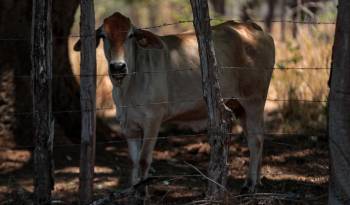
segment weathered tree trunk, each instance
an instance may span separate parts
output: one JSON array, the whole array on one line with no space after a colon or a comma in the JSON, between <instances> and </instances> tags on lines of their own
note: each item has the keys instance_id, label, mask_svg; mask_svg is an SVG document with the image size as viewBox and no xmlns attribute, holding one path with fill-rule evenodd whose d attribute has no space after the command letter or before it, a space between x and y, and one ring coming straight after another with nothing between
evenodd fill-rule
<instances>
[{"instance_id":1,"label":"weathered tree trunk","mask_svg":"<svg viewBox=\"0 0 350 205\"><path fill-rule=\"evenodd\" d=\"M330 160L330 169L329 198L329 205L339 205L350 204L350 177L349 173L350 169L350 90L350 9L350 0L339 0L338 13L335 37L333 49L331 77L331 87L329 101L329 138Z\"/></svg>"},{"instance_id":2,"label":"weathered tree trunk","mask_svg":"<svg viewBox=\"0 0 350 205\"><path fill-rule=\"evenodd\" d=\"M2 40L0 43L0 70L6 70L13 71L15 76L30 76L31 61L30 60L30 49L32 9L32 0L2 0L0 3L0 38L10 40ZM79 87L77 83L72 79L53 79L53 110L61 110L80 109L79 92ZM74 14L79 4L78 0L65 1L53 0L52 23L54 36L69 37L70 29L74 21ZM14 77L15 95L15 112L19 113L32 111L31 77ZM68 56L68 42L67 38L57 38L53 40L53 53L54 75L61 74L68 75L72 73ZM32 143L32 115L16 115L16 143L23 144L27 145ZM76 113L76 117L66 114L58 114L55 116L57 120L67 131L67 135L79 140L80 134L80 113Z\"/></svg>"},{"instance_id":3,"label":"weathered tree trunk","mask_svg":"<svg viewBox=\"0 0 350 205\"><path fill-rule=\"evenodd\" d=\"M95 25L94 4L94 0L81 0L81 14L80 25L81 47L81 64L80 91L81 97L80 97L82 113L81 120L82 124L81 139L80 162L80 183L79 187L80 197L80 204L83 205L90 203L92 199L95 156L96 126L96 48Z\"/></svg>"},{"instance_id":4,"label":"weathered tree trunk","mask_svg":"<svg viewBox=\"0 0 350 205\"><path fill-rule=\"evenodd\" d=\"M129 18L130 17L132 22L137 26L140 26L140 16L138 10L139 12L138 5L136 2L132 1L129 6L130 6L129 14Z\"/></svg>"},{"instance_id":5,"label":"weathered tree trunk","mask_svg":"<svg viewBox=\"0 0 350 205\"><path fill-rule=\"evenodd\" d=\"M225 15L226 14L225 1L226 0L210 0L212 5L213 5L213 7L215 11L216 12L221 15Z\"/></svg>"},{"instance_id":6,"label":"weathered tree trunk","mask_svg":"<svg viewBox=\"0 0 350 205\"><path fill-rule=\"evenodd\" d=\"M302 0L297 0L297 4L295 8L295 10L293 14L293 23L292 32L293 38L297 38L298 32L298 21L301 21L302 9L301 11L302 4Z\"/></svg>"},{"instance_id":7,"label":"weathered tree trunk","mask_svg":"<svg viewBox=\"0 0 350 205\"><path fill-rule=\"evenodd\" d=\"M71 0L67 1L57 0L53 0L53 28L54 36L59 37L54 40L53 62L54 64L54 76L72 76L72 77L62 78L53 78L53 110L60 111L71 110L74 112L60 112L55 114L55 119L63 128L67 137L76 143L80 142L81 128L81 113L78 111L81 109L80 104L80 87L73 77L73 70L72 72L69 56L68 42L70 39L77 40L70 36L70 31L74 21L74 17L79 4L79 0ZM99 139L103 140L104 137L111 135L112 130L104 123L102 119L98 118L97 121L97 131Z\"/></svg>"},{"instance_id":8,"label":"weathered tree trunk","mask_svg":"<svg viewBox=\"0 0 350 205\"><path fill-rule=\"evenodd\" d=\"M10 86L14 86L14 99L10 99L14 101L14 112L32 112L31 83L31 78L29 77L31 73L30 43L31 37L32 1L30 0L26 1L20 0L0 0L0 39L2 39L0 42L0 68L1 72L7 71L8 72L12 72L16 76L28 76L21 78L18 77L13 79L14 85L8 85ZM16 143L23 144L32 143L33 138L27 136L32 136L33 131L32 128L32 115L28 114L29 115L16 115L15 125L13 126L15 130L13 130L16 136L21 136L21 138L16 138Z\"/></svg>"},{"instance_id":9,"label":"weathered tree trunk","mask_svg":"<svg viewBox=\"0 0 350 205\"><path fill-rule=\"evenodd\" d=\"M54 76L73 76L69 59L69 52L68 45L70 30L74 22L75 13L79 5L79 0L71 0L67 1L59 0L54 0L52 10L53 45L53 110L56 121L64 130L66 135L72 140L76 142L80 142L80 130L81 126L80 117L80 95L79 86L73 77L61 78L57 78ZM30 60L30 50L32 7L32 0L0 0L0 38L10 40L0 40L0 71L4 70L13 71L15 76L30 76L31 61ZM14 77L15 93L15 113L32 112L31 77ZM32 143L32 115L29 114L25 115L16 115L16 130L15 137L17 144L28 145ZM100 120L97 120L98 132L101 137L111 134L111 129ZM77 112L56 112L54 111L72 110Z\"/></svg>"},{"instance_id":10,"label":"weathered tree trunk","mask_svg":"<svg viewBox=\"0 0 350 205\"><path fill-rule=\"evenodd\" d=\"M282 1L281 4L281 15L280 13L281 17L280 15L281 23L280 21L281 27L281 41L284 42L285 40L285 36L286 24L285 19L286 21L286 0L280 0Z\"/></svg>"},{"instance_id":11,"label":"weathered tree trunk","mask_svg":"<svg viewBox=\"0 0 350 205\"><path fill-rule=\"evenodd\" d=\"M208 112L208 129L209 141L211 148L210 160L208 172L209 178L216 182L209 181L207 194L208 198L216 200L222 200L225 194L226 189L225 188L227 180L228 168L227 164L229 148L229 134L231 126L231 120L232 114L230 110L224 105L220 90L218 78L218 66L215 55L211 34L210 23L210 19L207 0L191 0L191 4L193 12L194 25L197 37L201 65L203 93L204 98L207 104Z\"/></svg>"},{"instance_id":12,"label":"weathered tree trunk","mask_svg":"<svg viewBox=\"0 0 350 205\"><path fill-rule=\"evenodd\" d=\"M272 30L272 20L273 22L275 8L276 0L268 0L268 11L267 15L265 19L265 25L268 32L271 32Z\"/></svg>"},{"instance_id":13,"label":"weathered tree trunk","mask_svg":"<svg viewBox=\"0 0 350 205\"><path fill-rule=\"evenodd\" d=\"M240 18L242 21L246 21L251 20L251 19L250 15L249 10L255 9L260 4L259 0L249 0L245 2L244 2L241 7L240 9L242 13L241 12Z\"/></svg>"},{"instance_id":14,"label":"weathered tree trunk","mask_svg":"<svg viewBox=\"0 0 350 205\"><path fill-rule=\"evenodd\" d=\"M49 204L51 200L51 191L54 187L52 154L53 132L54 126L52 112L52 30L51 19L52 1L48 0L44 1L40 0L34 0L33 4L32 33L32 56L33 90L33 113L34 139L35 143L34 158L34 190L35 196L34 203L38 205L45 204Z\"/></svg>"},{"instance_id":15,"label":"weathered tree trunk","mask_svg":"<svg viewBox=\"0 0 350 205\"><path fill-rule=\"evenodd\" d=\"M54 67L53 74L54 75L53 82L53 108L54 112L68 110L80 111L80 99L79 86L74 77L61 78L57 78L54 76L73 76L69 59L69 54L68 43L70 39L70 30L74 22L74 17L79 4L79 0L71 0L67 1L57 0L53 0L53 31L54 39L53 44L54 48L53 53L53 63ZM75 142L80 142L80 130L81 126L80 117L81 113L77 112L57 112L55 115L56 122L63 127L66 136Z\"/></svg>"},{"instance_id":16,"label":"weathered tree trunk","mask_svg":"<svg viewBox=\"0 0 350 205\"><path fill-rule=\"evenodd\" d=\"M162 4L157 1L151 1L149 2L148 3L148 7L147 5L148 9L149 25L152 26L156 26L158 24L157 20L158 14L159 16L158 12L154 12L156 11L159 11L159 4ZM154 28L153 31L156 32L160 29L157 28Z\"/></svg>"},{"instance_id":17,"label":"weathered tree trunk","mask_svg":"<svg viewBox=\"0 0 350 205\"><path fill-rule=\"evenodd\" d=\"M157 24L157 12L154 11L158 11L158 8L159 2L154 1L150 1L148 4L149 21L149 25L152 26L156 26Z\"/></svg>"}]
</instances>

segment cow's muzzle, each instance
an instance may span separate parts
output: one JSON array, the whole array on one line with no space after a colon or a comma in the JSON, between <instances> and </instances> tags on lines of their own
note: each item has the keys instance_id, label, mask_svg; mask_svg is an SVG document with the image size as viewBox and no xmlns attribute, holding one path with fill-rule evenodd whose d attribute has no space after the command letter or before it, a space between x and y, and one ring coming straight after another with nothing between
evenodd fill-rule
<instances>
[{"instance_id":1,"label":"cow's muzzle","mask_svg":"<svg viewBox=\"0 0 350 205\"><path fill-rule=\"evenodd\" d=\"M113 62L115 63L109 63L109 69L111 77L112 78L116 81L118 82L122 80L127 74L127 68L126 63Z\"/></svg>"}]
</instances>

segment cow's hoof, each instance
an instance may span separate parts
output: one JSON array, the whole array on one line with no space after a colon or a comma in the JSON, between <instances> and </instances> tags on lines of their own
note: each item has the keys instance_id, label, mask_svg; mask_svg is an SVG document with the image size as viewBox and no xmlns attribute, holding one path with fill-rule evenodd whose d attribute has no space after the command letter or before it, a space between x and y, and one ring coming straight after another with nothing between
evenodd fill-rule
<instances>
[{"instance_id":1,"label":"cow's hoof","mask_svg":"<svg viewBox=\"0 0 350 205\"><path fill-rule=\"evenodd\" d=\"M240 191L241 196L242 195L255 193L256 190L255 187L249 187L244 185L244 187L243 185Z\"/></svg>"},{"instance_id":2,"label":"cow's hoof","mask_svg":"<svg viewBox=\"0 0 350 205\"><path fill-rule=\"evenodd\" d=\"M241 189L240 194L253 194L258 192L258 191L262 186L261 182L257 183L252 183L251 181L247 180L244 184Z\"/></svg>"},{"instance_id":3,"label":"cow's hoof","mask_svg":"<svg viewBox=\"0 0 350 205\"><path fill-rule=\"evenodd\" d=\"M149 170L149 174L153 174L156 173L156 170L151 166Z\"/></svg>"},{"instance_id":4,"label":"cow's hoof","mask_svg":"<svg viewBox=\"0 0 350 205\"><path fill-rule=\"evenodd\" d=\"M145 198L143 201L143 205L151 205L151 203L150 198Z\"/></svg>"}]
</instances>

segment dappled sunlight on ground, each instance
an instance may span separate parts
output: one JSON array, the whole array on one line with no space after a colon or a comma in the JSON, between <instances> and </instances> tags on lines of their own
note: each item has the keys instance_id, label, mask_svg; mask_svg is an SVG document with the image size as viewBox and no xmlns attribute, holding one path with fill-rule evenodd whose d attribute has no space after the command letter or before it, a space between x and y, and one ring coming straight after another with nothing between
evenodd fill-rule
<instances>
[{"instance_id":1,"label":"dappled sunlight on ground","mask_svg":"<svg viewBox=\"0 0 350 205\"><path fill-rule=\"evenodd\" d=\"M304 190L305 196L314 197L327 191L328 167L326 141L322 140L315 142L311 139L299 137L280 137L266 141L265 146L262 170L263 184L262 192L271 192L282 193L282 190L290 192ZM154 162L152 166L151 175L162 178L150 186L150 192L154 201L175 202L182 202L201 199L204 195L207 182L197 171L185 164L185 162L191 163L205 173L209 157L209 147L205 134L191 137L172 136L168 139L159 140L154 155ZM98 145L95 171L96 175L94 180L96 197L102 196L110 191L127 187L131 164L127 156L126 143L113 145ZM30 163L30 151L12 150L2 153L2 171L0 183L0 196L2 201L13 191L21 187L28 191L32 191L31 166L25 163ZM69 203L77 200L77 193L79 185L79 156L72 157L68 163L62 159L67 158L57 152L56 159L54 198ZM249 162L248 158L249 154L244 137L239 137L233 143L230 148L229 190L234 194L239 194ZM8 163L16 156L17 161L26 164L15 167ZM65 153L74 156L71 150L75 147L66 147ZM273 141L277 141L285 145L269 143ZM72 166L68 164L77 164Z\"/></svg>"},{"instance_id":2,"label":"dappled sunlight on ground","mask_svg":"<svg viewBox=\"0 0 350 205\"><path fill-rule=\"evenodd\" d=\"M31 156L31 152L26 150L13 150L10 149L6 150L0 151L0 174L7 174L13 172L22 168L30 160Z\"/></svg>"}]
</instances>

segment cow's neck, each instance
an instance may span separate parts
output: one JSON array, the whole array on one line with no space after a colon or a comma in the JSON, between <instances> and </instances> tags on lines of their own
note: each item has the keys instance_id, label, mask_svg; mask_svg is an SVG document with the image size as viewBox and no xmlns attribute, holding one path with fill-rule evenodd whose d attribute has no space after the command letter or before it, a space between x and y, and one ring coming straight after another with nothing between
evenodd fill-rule
<instances>
[{"instance_id":1,"label":"cow's neck","mask_svg":"<svg viewBox=\"0 0 350 205\"><path fill-rule=\"evenodd\" d=\"M140 108L149 105L149 104L167 101L168 96L167 79L168 72L165 70L170 69L163 65L168 65L168 55L164 50L154 49L147 49L137 48L133 51L134 55L134 60L128 60L128 66L130 66L130 74L125 77L120 87L115 87L113 93L118 109L118 115L127 115L127 110L135 107Z\"/></svg>"}]
</instances>

